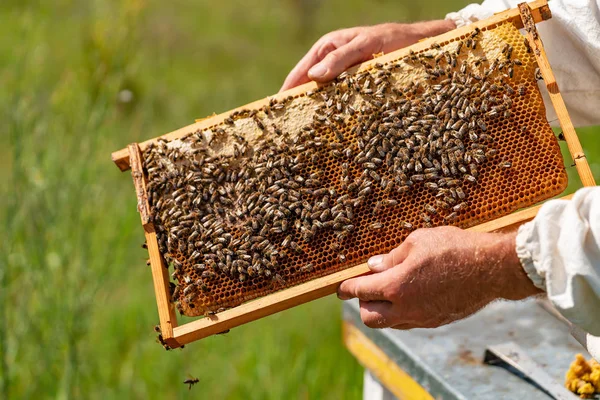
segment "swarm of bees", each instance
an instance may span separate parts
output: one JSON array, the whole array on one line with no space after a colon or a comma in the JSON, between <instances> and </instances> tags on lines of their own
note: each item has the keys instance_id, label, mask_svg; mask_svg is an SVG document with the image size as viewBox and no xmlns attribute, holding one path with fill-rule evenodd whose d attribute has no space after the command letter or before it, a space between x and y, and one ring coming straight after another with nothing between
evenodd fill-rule
<instances>
[{"instance_id":1,"label":"swarm of bees","mask_svg":"<svg viewBox=\"0 0 600 400\"><path fill-rule=\"evenodd\" d=\"M474 61L466 59L478 46L481 32L477 29L466 39L443 47L435 43L429 51L408 54L405 58L353 74L343 73L331 84L305 94L311 102L312 119L292 132L275 121L296 100L291 97L271 101L260 110L243 110L232 113L222 125L211 128L209 136L204 131L193 132L176 145L162 139L145 149L144 156L149 181L148 190L161 253L173 271L172 278L179 283L173 288L172 297L183 314L209 316L253 297L244 294L243 287L253 287L254 297L324 272L323 266L313 261L313 254L325 254L329 264L341 268L357 261L348 257L347 248L353 237L364 230L373 235L384 235L390 222L383 217L399 207L399 200L424 187L431 201L421 207L417 218L395 221L407 235L416 228L458 223L462 215L469 210L469 193L477 186L481 168L492 161L495 167L510 173L512 162L506 157L499 158L488 125L511 117L514 99L526 95L526 88L511 81L523 63L512 55L513 46L504 44L497 58L488 60L484 53ZM260 140L252 143L233 129L242 121L251 121L262 135ZM425 78L400 86L395 74L407 69L420 72ZM234 145L231 154L221 154L213 150L225 143ZM369 223L361 226L361 215L370 215Z\"/></svg>"}]
</instances>

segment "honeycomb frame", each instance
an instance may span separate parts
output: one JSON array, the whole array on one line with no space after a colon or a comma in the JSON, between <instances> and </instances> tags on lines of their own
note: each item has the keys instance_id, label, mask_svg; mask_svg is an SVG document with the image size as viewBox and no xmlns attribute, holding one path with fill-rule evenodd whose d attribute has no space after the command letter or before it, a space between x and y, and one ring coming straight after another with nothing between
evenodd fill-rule
<instances>
[{"instance_id":1,"label":"honeycomb frame","mask_svg":"<svg viewBox=\"0 0 600 400\"><path fill-rule=\"evenodd\" d=\"M286 289L269 296L238 306L213 316L192 322L180 327L176 326L176 318L172 308L168 305L159 306L159 314L164 337L172 348L193 340L219 332L249 321L332 292L341 280L367 272L365 265L355 267L336 271L303 284ZM440 37L431 39L364 64L357 69L363 70L370 67L376 63L406 55L411 48L416 52L425 50L435 41L444 44L466 35L476 26L484 30L494 28L508 20L519 27L520 15L514 10L510 10L473 26L453 31ZM157 291L157 301L161 302L159 298L160 286L156 284L163 280L162 292L166 291L164 281L164 261L160 260L160 269L153 268L153 274ZM549 12L543 2L537 2L531 7L537 19L541 20L549 18ZM131 162L134 181L144 180L141 167L135 168ZM143 207L139 207L145 228L147 239L153 229L148 218L144 223ZM563 189L566 181L552 183L552 195L557 194ZM148 200L143 186L138 191L139 205ZM183 136L190 128L186 127L169 135L170 139ZM533 204L545 197L539 196L522 201L521 206ZM472 229L499 228L498 223L491 222ZM310 84L291 91L296 96L309 90ZM518 220L514 215L502 218L495 221L504 220L506 225ZM227 117L223 115L209 119L213 124L221 122ZM245 107L250 108L264 106L265 102L260 101ZM472 226L481 221L473 220L465 227ZM495 215L506 214L507 210L501 210ZM200 123L207 127L210 121L204 121ZM387 247L393 246L398 243L389 243ZM506 187L510 194L510 184ZM156 273L163 275L157 279ZM362 257L369 255L368 250ZM507 211L514 211L515 207ZM289 92L282 95L290 95ZM167 301L169 296L166 292Z\"/></svg>"}]
</instances>

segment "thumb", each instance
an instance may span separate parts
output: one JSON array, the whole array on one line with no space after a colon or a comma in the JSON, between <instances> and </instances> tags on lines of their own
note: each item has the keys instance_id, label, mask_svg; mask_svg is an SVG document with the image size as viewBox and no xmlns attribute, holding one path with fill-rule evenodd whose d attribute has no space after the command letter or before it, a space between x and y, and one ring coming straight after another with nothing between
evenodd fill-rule
<instances>
[{"instance_id":1,"label":"thumb","mask_svg":"<svg viewBox=\"0 0 600 400\"><path fill-rule=\"evenodd\" d=\"M320 62L312 67L308 72L309 78L321 82L326 82L333 79L350 67L361 62L365 61L370 58L373 54L378 52L376 43L372 39L359 35L343 46L331 52Z\"/></svg>"},{"instance_id":2,"label":"thumb","mask_svg":"<svg viewBox=\"0 0 600 400\"><path fill-rule=\"evenodd\" d=\"M401 245L391 251L390 253L381 255L377 255L370 258L367 263L371 271L376 272L382 272L395 266L403 262L407 258L409 251L410 247L403 242Z\"/></svg>"}]
</instances>

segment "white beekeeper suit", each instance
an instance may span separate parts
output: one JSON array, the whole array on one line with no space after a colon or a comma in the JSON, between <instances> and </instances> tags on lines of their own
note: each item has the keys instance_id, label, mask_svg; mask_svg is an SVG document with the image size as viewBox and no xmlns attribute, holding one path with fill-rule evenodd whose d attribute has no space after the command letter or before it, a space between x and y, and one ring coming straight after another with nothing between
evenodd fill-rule
<instances>
[{"instance_id":1,"label":"white beekeeper suit","mask_svg":"<svg viewBox=\"0 0 600 400\"><path fill-rule=\"evenodd\" d=\"M541 209L534 220L519 227L516 243L517 253L525 270L535 285L547 292L549 298L560 313L574 325L574 335L587 346L588 350L596 359L600 359L600 336L600 325L600 187L580 189L571 201L555 200L547 202ZM573 122L577 126L600 125L600 0L552 0L548 2L554 18L540 24L538 28L558 84ZM459 11L445 16L460 27L491 16L495 13L514 7L526 0L486 0L481 4L472 4ZM553 107L548 107L547 116L550 121L557 120ZM551 105L546 92L542 90L547 105Z\"/></svg>"}]
</instances>

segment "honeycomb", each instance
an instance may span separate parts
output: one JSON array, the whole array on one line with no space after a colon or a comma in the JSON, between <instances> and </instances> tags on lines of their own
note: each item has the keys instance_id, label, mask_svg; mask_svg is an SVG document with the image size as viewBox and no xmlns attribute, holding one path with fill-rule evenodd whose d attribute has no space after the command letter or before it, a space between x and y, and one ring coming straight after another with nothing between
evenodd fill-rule
<instances>
[{"instance_id":1,"label":"honeycomb","mask_svg":"<svg viewBox=\"0 0 600 400\"><path fill-rule=\"evenodd\" d=\"M234 112L221 123L169 142L161 138L143 152L144 166L147 173L149 197L160 250L173 273L172 298L181 314L192 316L209 315L264 295L365 262L372 255L388 252L402 242L414 229L448 225L470 228L563 192L568 182L557 140L546 120L544 104L537 86L537 65L520 32L509 22L459 37L405 57L353 73L345 73L324 87L279 101L273 100L258 110L247 109Z\"/></svg>"}]
</instances>

